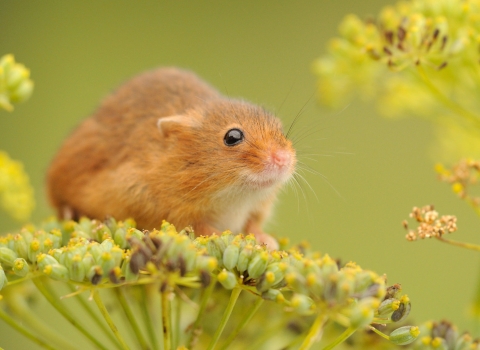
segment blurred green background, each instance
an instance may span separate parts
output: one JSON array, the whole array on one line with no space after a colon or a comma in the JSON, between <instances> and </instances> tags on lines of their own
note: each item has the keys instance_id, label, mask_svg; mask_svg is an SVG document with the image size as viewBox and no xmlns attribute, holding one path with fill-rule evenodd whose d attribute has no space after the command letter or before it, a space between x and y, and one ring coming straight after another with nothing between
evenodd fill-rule
<instances>
[{"instance_id":1,"label":"blurred green background","mask_svg":"<svg viewBox=\"0 0 480 350\"><path fill-rule=\"evenodd\" d=\"M300 152L318 155L304 161L328 178L328 182L318 175L304 174L317 196L303 183L306 199L289 188L281 195L275 215L267 227L268 232L289 237L294 242L309 240L315 249L345 261L354 260L363 267L387 274L389 283L399 282L412 299L413 306L411 316L418 323L427 319L447 318L464 328L474 329L467 311L475 289L480 266L477 254L434 241L411 243L405 241L401 223L414 205L435 204L440 213L458 215L459 229L454 238L475 243L477 219L467 205L456 198L446 185L437 181L433 169L434 160L429 156L428 149L433 138L430 125L418 119L386 120L376 116L373 109L356 101L346 101L343 111L323 111L313 98L316 82L311 72L311 62L325 52L327 41L336 34L337 26L345 14L355 13L363 17L375 14L390 1L312 1L278 2L271 1L135 2L118 1L74 2L46 1L4 1L0 2L0 54L13 53L17 60L31 69L36 88L31 100L17 107L13 114L0 111L0 149L7 151L13 159L22 160L36 190L37 207L31 221L37 222L51 214L44 192L44 177L50 161L62 141L79 122L93 111L101 99L114 88L133 75L156 66L172 65L191 69L225 93L250 100L276 111L287 126L306 104L305 110L296 128L298 134L313 127L317 132L306 137L298 147ZM21 225L0 212L0 232L12 232ZM12 337L10 328L0 323L1 345L10 348L3 340ZM11 348L22 348L15 340Z\"/></svg>"}]
</instances>

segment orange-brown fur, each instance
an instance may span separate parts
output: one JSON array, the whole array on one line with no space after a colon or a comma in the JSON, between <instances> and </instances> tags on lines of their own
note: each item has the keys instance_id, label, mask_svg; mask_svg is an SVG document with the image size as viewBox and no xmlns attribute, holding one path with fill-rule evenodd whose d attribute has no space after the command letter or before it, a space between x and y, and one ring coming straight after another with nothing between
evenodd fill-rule
<instances>
[{"instance_id":1,"label":"orange-brown fur","mask_svg":"<svg viewBox=\"0 0 480 350\"><path fill-rule=\"evenodd\" d=\"M280 121L262 108L245 102L224 97L192 73L173 68L163 68L144 73L127 82L105 100L94 114L83 122L64 143L51 165L47 177L49 199L62 217L65 212L101 219L110 215L118 219L133 217L140 228L149 229L160 226L163 218L180 227L192 225L198 234L209 234L229 229L262 235L261 225L269 215L270 209L283 179L271 186L265 186L246 180L245 175L260 173L265 165L265 156L273 149L285 149L292 154L291 174L295 165L295 153L290 142L283 134ZM243 128L246 142L234 147L225 146L223 140L225 133L233 127ZM157 120L164 117L162 125L157 128Z\"/></svg>"}]
</instances>

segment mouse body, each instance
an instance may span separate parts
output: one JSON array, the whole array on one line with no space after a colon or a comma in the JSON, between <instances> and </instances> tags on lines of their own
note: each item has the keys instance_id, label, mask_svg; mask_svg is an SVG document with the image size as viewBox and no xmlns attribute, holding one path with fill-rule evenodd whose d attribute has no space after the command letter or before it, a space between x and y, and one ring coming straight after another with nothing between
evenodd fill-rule
<instances>
[{"instance_id":1,"label":"mouse body","mask_svg":"<svg viewBox=\"0 0 480 350\"><path fill-rule=\"evenodd\" d=\"M66 140L52 162L47 175L47 191L51 204L57 209L59 216L68 219L83 216L100 219L110 216L120 220L132 216L140 229L158 228L164 219L180 227L192 226L197 235L207 235L230 230L235 233L253 233L261 241L271 246L275 244L269 236L263 233L262 226L269 215L279 189L295 173L296 155L291 142L285 137L280 120L263 108L244 101L225 97L191 72L175 68L159 68L139 75L127 82L106 98L94 114L82 122Z\"/></svg>"}]
</instances>

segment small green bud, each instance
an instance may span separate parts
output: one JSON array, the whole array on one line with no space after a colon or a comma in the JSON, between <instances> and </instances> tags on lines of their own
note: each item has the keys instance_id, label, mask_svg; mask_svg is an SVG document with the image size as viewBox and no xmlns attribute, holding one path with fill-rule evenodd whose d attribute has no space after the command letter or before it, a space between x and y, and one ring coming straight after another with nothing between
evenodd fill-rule
<instances>
[{"instance_id":1,"label":"small green bud","mask_svg":"<svg viewBox=\"0 0 480 350\"><path fill-rule=\"evenodd\" d=\"M280 304L286 303L285 302L285 298L283 294L279 290L275 289L270 289L263 293L262 294L262 298L266 300L274 301Z\"/></svg>"},{"instance_id":2,"label":"small green bud","mask_svg":"<svg viewBox=\"0 0 480 350\"><path fill-rule=\"evenodd\" d=\"M253 254L253 245L249 244L247 244L241 251L238 258L237 263L237 270L241 273L242 273L247 270L248 266L248 265Z\"/></svg>"},{"instance_id":3,"label":"small green bud","mask_svg":"<svg viewBox=\"0 0 480 350\"><path fill-rule=\"evenodd\" d=\"M102 267L103 273L104 275L108 275L109 271L115 267L115 262L113 258L111 253L107 252L104 252L104 254L103 252L99 261L99 265Z\"/></svg>"},{"instance_id":4,"label":"small green bud","mask_svg":"<svg viewBox=\"0 0 480 350\"><path fill-rule=\"evenodd\" d=\"M377 310L377 316L381 318L389 318L393 312L400 308L400 300L393 298L392 298L382 301L378 309Z\"/></svg>"},{"instance_id":5,"label":"small green bud","mask_svg":"<svg viewBox=\"0 0 480 350\"><path fill-rule=\"evenodd\" d=\"M290 301L290 304L295 310L296 311L301 314L309 314L313 311L314 307L314 303L313 300L305 295L301 294L294 294Z\"/></svg>"},{"instance_id":6,"label":"small green bud","mask_svg":"<svg viewBox=\"0 0 480 350\"><path fill-rule=\"evenodd\" d=\"M122 274L125 278L126 281L134 281L138 279L138 274L133 273L130 267L130 255L126 256L121 266Z\"/></svg>"},{"instance_id":7,"label":"small green bud","mask_svg":"<svg viewBox=\"0 0 480 350\"><path fill-rule=\"evenodd\" d=\"M6 247L0 247L0 263L2 263L6 265L11 266L14 264L15 258L16 260L18 256L17 255L14 251Z\"/></svg>"},{"instance_id":8,"label":"small green bud","mask_svg":"<svg viewBox=\"0 0 480 350\"><path fill-rule=\"evenodd\" d=\"M224 270L219 273L217 277L218 281L221 283L224 288L230 290L234 288L237 284L237 280L234 274L224 269Z\"/></svg>"},{"instance_id":9,"label":"small green bud","mask_svg":"<svg viewBox=\"0 0 480 350\"><path fill-rule=\"evenodd\" d=\"M85 278L86 274L86 270L81 257L80 254L77 254L72 257L70 267L69 265L70 278L74 281L79 282L83 282Z\"/></svg>"},{"instance_id":10,"label":"small green bud","mask_svg":"<svg viewBox=\"0 0 480 350\"><path fill-rule=\"evenodd\" d=\"M391 316L391 320L394 322L398 322L406 318L410 312L411 308L411 304L409 299L407 295L405 295L400 298L400 304L398 309L393 312Z\"/></svg>"},{"instance_id":11,"label":"small green bud","mask_svg":"<svg viewBox=\"0 0 480 350\"><path fill-rule=\"evenodd\" d=\"M14 246L14 250L19 256L20 257L26 259L28 258L28 245L24 237L20 234L16 234L14 237L14 241L13 242Z\"/></svg>"},{"instance_id":12,"label":"small green bud","mask_svg":"<svg viewBox=\"0 0 480 350\"><path fill-rule=\"evenodd\" d=\"M96 285L100 283L103 277L103 270L101 266L96 265L91 267L87 274L87 277L93 285Z\"/></svg>"},{"instance_id":13,"label":"small green bud","mask_svg":"<svg viewBox=\"0 0 480 350\"><path fill-rule=\"evenodd\" d=\"M405 345L409 344L415 340L418 336L420 333L419 328L415 326L405 326L399 328L395 330L390 334L389 338L391 342L397 345Z\"/></svg>"},{"instance_id":14,"label":"small green bud","mask_svg":"<svg viewBox=\"0 0 480 350\"><path fill-rule=\"evenodd\" d=\"M375 310L378 306L378 300L373 298L366 298L361 300L355 305L353 307L350 318L351 325L355 327L363 327L371 323L373 319Z\"/></svg>"},{"instance_id":15,"label":"small green bud","mask_svg":"<svg viewBox=\"0 0 480 350\"><path fill-rule=\"evenodd\" d=\"M63 281L67 282L69 279L69 275L68 270L65 266L58 264L54 265L48 265L43 269L43 273L55 280Z\"/></svg>"},{"instance_id":16,"label":"small green bud","mask_svg":"<svg viewBox=\"0 0 480 350\"><path fill-rule=\"evenodd\" d=\"M434 337L431 343L431 347L434 349L441 350L449 350L446 340L440 337Z\"/></svg>"},{"instance_id":17,"label":"small green bud","mask_svg":"<svg viewBox=\"0 0 480 350\"><path fill-rule=\"evenodd\" d=\"M42 253L37 256L37 260L38 268L41 270L46 269L44 268L48 265L59 265L59 263L53 256L46 254Z\"/></svg>"},{"instance_id":18,"label":"small green bud","mask_svg":"<svg viewBox=\"0 0 480 350\"><path fill-rule=\"evenodd\" d=\"M259 277L264 273L268 263L269 254L265 251L261 251L254 255L254 256L248 265L248 269L247 269L249 277L253 278L257 278Z\"/></svg>"},{"instance_id":19,"label":"small green bud","mask_svg":"<svg viewBox=\"0 0 480 350\"><path fill-rule=\"evenodd\" d=\"M234 242L234 243L228 245L225 250L223 254L223 264L228 270L232 270L237 264L239 256L239 248L238 244Z\"/></svg>"},{"instance_id":20,"label":"small green bud","mask_svg":"<svg viewBox=\"0 0 480 350\"><path fill-rule=\"evenodd\" d=\"M26 276L30 270L29 266L26 260L22 258L16 258L13 265L13 270L16 275L22 277Z\"/></svg>"},{"instance_id":21,"label":"small green bud","mask_svg":"<svg viewBox=\"0 0 480 350\"><path fill-rule=\"evenodd\" d=\"M8 281L2 266L0 263L0 290L5 286L7 285Z\"/></svg>"},{"instance_id":22,"label":"small green bud","mask_svg":"<svg viewBox=\"0 0 480 350\"><path fill-rule=\"evenodd\" d=\"M93 254L87 253L86 253L82 259L82 264L84 265L84 269L87 273L96 263L95 260L92 255Z\"/></svg>"},{"instance_id":23,"label":"small green bud","mask_svg":"<svg viewBox=\"0 0 480 350\"><path fill-rule=\"evenodd\" d=\"M128 245L126 237L126 229L122 227L121 227L117 229L114 234L114 241L120 248L124 249L128 247Z\"/></svg>"}]
</instances>

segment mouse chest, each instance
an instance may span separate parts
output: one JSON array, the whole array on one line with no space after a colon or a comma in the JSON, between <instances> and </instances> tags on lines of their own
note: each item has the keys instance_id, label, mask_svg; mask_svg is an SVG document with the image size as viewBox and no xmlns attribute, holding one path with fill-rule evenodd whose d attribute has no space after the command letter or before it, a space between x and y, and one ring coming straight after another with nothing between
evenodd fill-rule
<instances>
[{"instance_id":1,"label":"mouse chest","mask_svg":"<svg viewBox=\"0 0 480 350\"><path fill-rule=\"evenodd\" d=\"M222 231L230 230L234 233L243 233L244 228L252 213L257 212L262 210L262 203L268 196L269 192L265 191L257 191L255 192L235 190L226 190L218 194L215 200L219 204L215 211L216 215L212 218L214 222L212 226Z\"/></svg>"}]
</instances>

